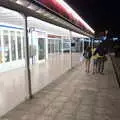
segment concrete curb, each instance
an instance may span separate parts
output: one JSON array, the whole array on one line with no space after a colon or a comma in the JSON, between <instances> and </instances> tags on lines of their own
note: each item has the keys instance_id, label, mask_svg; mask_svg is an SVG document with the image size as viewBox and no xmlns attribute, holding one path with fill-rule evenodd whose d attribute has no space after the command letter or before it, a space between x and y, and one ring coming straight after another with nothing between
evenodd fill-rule
<instances>
[{"instance_id":1,"label":"concrete curb","mask_svg":"<svg viewBox=\"0 0 120 120\"><path fill-rule=\"evenodd\" d=\"M118 85L119 85L119 89L120 87L120 81L119 74L114 61L112 56L110 54L110 56L114 70L114 71Z\"/></svg>"}]
</instances>

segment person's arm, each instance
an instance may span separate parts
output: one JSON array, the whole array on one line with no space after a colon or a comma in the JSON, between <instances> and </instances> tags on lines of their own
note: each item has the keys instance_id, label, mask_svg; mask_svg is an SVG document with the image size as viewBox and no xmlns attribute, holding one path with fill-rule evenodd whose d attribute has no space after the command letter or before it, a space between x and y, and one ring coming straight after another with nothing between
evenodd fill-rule
<instances>
[{"instance_id":1,"label":"person's arm","mask_svg":"<svg viewBox=\"0 0 120 120\"><path fill-rule=\"evenodd\" d=\"M97 51L98 53L97 48L93 54L94 57L97 53Z\"/></svg>"}]
</instances>

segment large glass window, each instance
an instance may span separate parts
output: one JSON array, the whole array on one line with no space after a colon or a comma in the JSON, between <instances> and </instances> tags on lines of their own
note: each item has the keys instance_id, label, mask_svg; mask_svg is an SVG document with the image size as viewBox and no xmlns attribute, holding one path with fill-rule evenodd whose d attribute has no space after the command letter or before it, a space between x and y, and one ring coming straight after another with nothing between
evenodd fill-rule
<instances>
[{"instance_id":1,"label":"large glass window","mask_svg":"<svg viewBox=\"0 0 120 120\"><path fill-rule=\"evenodd\" d=\"M66 39L64 39L63 42L63 51L66 52L70 52L70 40Z\"/></svg>"},{"instance_id":2,"label":"large glass window","mask_svg":"<svg viewBox=\"0 0 120 120\"><path fill-rule=\"evenodd\" d=\"M54 39L51 39L51 53L54 53L55 51L55 43Z\"/></svg>"},{"instance_id":3,"label":"large glass window","mask_svg":"<svg viewBox=\"0 0 120 120\"><path fill-rule=\"evenodd\" d=\"M54 39L49 39L48 42L49 42L48 45L48 52L50 53L54 53L55 51L55 43Z\"/></svg>"},{"instance_id":4,"label":"large glass window","mask_svg":"<svg viewBox=\"0 0 120 120\"><path fill-rule=\"evenodd\" d=\"M85 41L84 39L84 51L89 45L89 41Z\"/></svg>"},{"instance_id":5,"label":"large glass window","mask_svg":"<svg viewBox=\"0 0 120 120\"><path fill-rule=\"evenodd\" d=\"M1 29L0 31L0 50L1 48Z\"/></svg>"},{"instance_id":6,"label":"large glass window","mask_svg":"<svg viewBox=\"0 0 120 120\"><path fill-rule=\"evenodd\" d=\"M62 50L62 43L61 39L49 39L48 42L48 53L60 53Z\"/></svg>"},{"instance_id":7,"label":"large glass window","mask_svg":"<svg viewBox=\"0 0 120 120\"><path fill-rule=\"evenodd\" d=\"M84 39L80 38L80 52L83 52L83 40Z\"/></svg>"},{"instance_id":8,"label":"large glass window","mask_svg":"<svg viewBox=\"0 0 120 120\"><path fill-rule=\"evenodd\" d=\"M59 40L59 54L62 50L62 42L63 41Z\"/></svg>"},{"instance_id":9,"label":"large glass window","mask_svg":"<svg viewBox=\"0 0 120 120\"><path fill-rule=\"evenodd\" d=\"M4 52L5 62L9 62L10 61L9 50L9 43L8 36L8 32L9 31L5 30L3 32L3 38L4 48Z\"/></svg>"},{"instance_id":10,"label":"large glass window","mask_svg":"<svg viewBox=\"0 0 120 120\"><path fill-rule=\"evenodd\" d=\"M38 38L38 59L40 60L45 58L45 39L43 38Z\"/></svg>"},{"instance_id":11,"label":"large glass window","mask_svg":"<svg viewBox=\"0 0 120 120\"><path fill-rule=\"evenodd\" d=\"M22 32L22 36L23 46L23 56L25 59L25 43L24 32Z\"/></svg>"},{"instance_id":12,"label":"large glass window","mask_svg":"<svg viewBox=\"0 0 120 120\"><path fill-rule=\"evenodd\" d=\"M58 53L59 51L59 40L55 40L55 52Z\"/></svg>"},{"instance_id":13,"label":"large glass window","mask_svg":"<svg viewBox=\"0 0 120 120\"><path fill-rule=\"evenodd\" d=\"M21 59L22 58L22 54L21 43L21 33L19 32L17 32L17 41L18 53L18 59Z\"/></svg>"},{"instance_id":14,"label":"large glass window","mask_svg":"<svg viewBox=\"0 0 120 120\"><path fill-rule=\"evenodd\" d=\"M16 50L15 37L15 31L11 31L10 33L11 39L11 48L12 60L16 60Z\"/></svg>"},{"instance_id":15,"label":"large glass window","mask_svg":"<svg viewBox=\"0 0 120 120\"><path fill-rule=\"evenodd\" d=\"M0 31L0 65L2 62L2 51L1 38L1 29Z\"/></svg>"},{"instance_id":16,"label":"large glass window","mask_svg":"<svg viewBox=\"0 0 120 120\"><path fill-rule=\"evenodd\" d=\"M52 40L48 39L48 53L52 52L51 51L51 41Z\"/></svg>"}]
</instances>

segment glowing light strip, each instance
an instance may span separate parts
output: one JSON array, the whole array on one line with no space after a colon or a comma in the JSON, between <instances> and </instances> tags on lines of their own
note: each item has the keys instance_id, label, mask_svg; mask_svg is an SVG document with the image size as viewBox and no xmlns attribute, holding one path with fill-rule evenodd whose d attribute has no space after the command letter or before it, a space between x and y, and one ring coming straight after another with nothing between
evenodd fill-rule
<instances>
[{"instance_id":1,"label":"glowing light strip","mask_svg":"<svg viewBox=\"0 0 120 120\"><path fill-rule=\"evenodd\" d=\"M61 6L62 4L62 8L63 7L70 13L78 20L89 30L93 33L95 33L95 32L83 19L70 7L65 1L61 0L56 0Z\"/></svg>"}]
</instances>

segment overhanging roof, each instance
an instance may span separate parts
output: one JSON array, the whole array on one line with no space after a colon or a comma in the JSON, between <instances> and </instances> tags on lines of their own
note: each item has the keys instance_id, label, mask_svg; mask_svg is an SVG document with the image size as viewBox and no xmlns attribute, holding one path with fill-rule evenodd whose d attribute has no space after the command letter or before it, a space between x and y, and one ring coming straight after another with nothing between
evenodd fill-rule
<instances>
[{"instance_id":1,"label":"overhanging roof","mask_svg":"<svg viewBox=\"0 0 120 120\"><path fill-rule=\"evenodd\" d=\"M81 18L80 15L77 14L76 11L75 11L63 0L29 0L32 1L38 5L38 6L40 5L44 6L48 9L49 9L60 16L64 17L65 18L71 22L75 25L76 25L81 28L92 33L96 32Z\"/></svg>"},{"instance_id":2,"label":"overhanging roof","mask_svg":"<svg viewBox=\"0 0 120 120\"><path fill-rule=\"evenodd\" d=\"M34 3L27 0L0 0L0 6L6 7L6 8L14 10L23 14L27 16L31 16L42 20L56 25L70 30L87 36L93 37L94 36L90 33L86 33L88 32L82 30L73 24L66 20L50 12L42 7L40 7L34 4Z\"/></svg>"}]
</instances>

